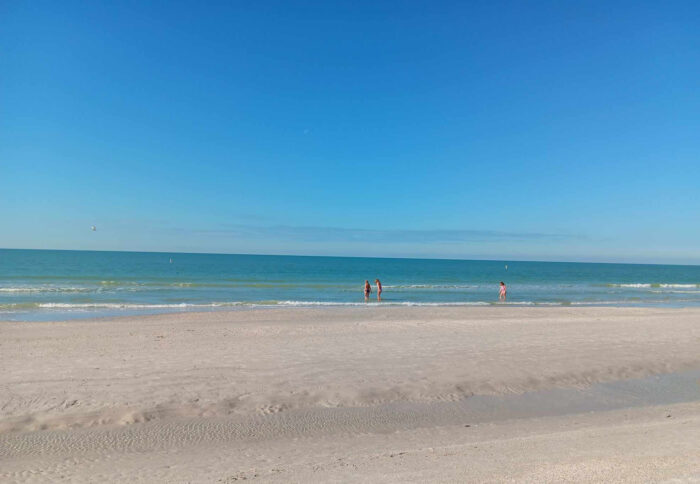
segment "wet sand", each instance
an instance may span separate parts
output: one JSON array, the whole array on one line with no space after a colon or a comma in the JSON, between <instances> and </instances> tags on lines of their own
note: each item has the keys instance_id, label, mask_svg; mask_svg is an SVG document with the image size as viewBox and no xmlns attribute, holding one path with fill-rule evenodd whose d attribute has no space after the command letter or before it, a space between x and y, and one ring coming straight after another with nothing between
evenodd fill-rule
<instances>
[{"instance_id":1,"label":"wet sand","mask_svg":"<svg viewBox=\"0 0 700 484\"><path fill-rule=\"evenodd\" d=\"M65 478L72 481L229 482L245 479L292 481L441 481L628 481L700 478L700 309L604 308L375 308L287 309L178 314L50 323L0 323L0 480L36 482Z\"/></svg>"}]
</instances>

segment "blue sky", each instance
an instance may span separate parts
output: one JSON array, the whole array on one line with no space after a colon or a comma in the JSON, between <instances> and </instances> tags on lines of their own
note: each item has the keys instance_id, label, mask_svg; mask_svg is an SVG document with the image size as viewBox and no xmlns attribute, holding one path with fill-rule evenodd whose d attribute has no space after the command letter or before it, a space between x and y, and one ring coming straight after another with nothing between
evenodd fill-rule
<instances>
[{"instance_id":1,"label":"blue sky","mask_svg":"<svg viewBox=\"0 0 700 484\"><path fill-rule=\"evenodd\" d=\"M700 263L700 28L700 2L376 2L1 2L0 9L0 247L471 258Z\"/></svg>"}]
</instances>

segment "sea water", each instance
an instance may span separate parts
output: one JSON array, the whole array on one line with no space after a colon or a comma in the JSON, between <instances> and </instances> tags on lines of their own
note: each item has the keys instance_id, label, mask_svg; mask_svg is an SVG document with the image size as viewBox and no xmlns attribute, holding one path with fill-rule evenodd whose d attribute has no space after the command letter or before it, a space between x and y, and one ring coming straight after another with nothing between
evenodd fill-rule
<instances>
[{"instance_id":1,"label":"sea water","mask_svg":"<svg viewBox=\"0 0 700 484\"><path fill-rule=\"evenodd\" d=\"M700 306L700 266L457 260L327 257L161 253L33 250L0 249L0 320L48 320L126 314L261 307L366 305L524 305ZM366 279L373 284L378 277L384 286L381 304L377 303L374 292L366 304L362 288ZM508 284L507 302L498 301L499 281Z\"/></svg>"}]
</instances>

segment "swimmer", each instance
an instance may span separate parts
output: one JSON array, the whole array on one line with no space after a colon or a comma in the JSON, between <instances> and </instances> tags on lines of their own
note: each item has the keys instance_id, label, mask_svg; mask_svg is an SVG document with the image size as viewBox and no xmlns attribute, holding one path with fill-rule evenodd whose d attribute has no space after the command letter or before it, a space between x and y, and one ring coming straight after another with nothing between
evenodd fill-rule
<instances>
[{"instance_id":1,"label":"swimmer","mask_svg":"<svg viewBox=\"0 0 700 484\"><path fill-rule=\"evenodd\" d=\"M382 288L382 285L379 279L375 279L375 281L377 289L377 300L380 301L381 301Z\"/></svg>"},{"instance_id":2,"label":"swimmer","mask_svg":"<svg viewBox=\"0 0 700 484\"><path fill-rule=\"evenodd\" d=\"M506 300L507 293L507 289L505 284L502 280L500 283L499 296L499 300L504 301Z\"/></svg>"},{"instance_id":3,"label":"swimmer","mask_svg":"<svg viewBox=\"0 0 700 484\"><path fill-rule=\"evenodd\" d=\"M365 300L366 302L369 298L369 296L372 291L370 283L366 279L364 287L364 292Z\"/></svg>"}]
</instances>

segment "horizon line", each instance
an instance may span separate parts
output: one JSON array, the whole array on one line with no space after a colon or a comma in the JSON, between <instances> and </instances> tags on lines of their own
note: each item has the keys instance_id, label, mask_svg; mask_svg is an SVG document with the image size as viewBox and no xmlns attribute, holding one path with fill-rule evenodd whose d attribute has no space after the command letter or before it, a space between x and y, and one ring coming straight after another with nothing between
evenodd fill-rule
<instances>
[{"instance_id":1,"label":"horizon line","mask_svg":"<svg viewBox=\"0 0 700 484\"><path fill-rule=\"evenodd\" d=\"M611 262L589 261L553 260L533 260L515 259L459 258L421 257L390 257L368 256L326 255L290 254L266 254L244 253L206 252L151 251L137 250L110 250L88 249L48 249L5 247L0 247L0 250L50 251L67 252L118 252L152 254L171 254L194 255L227 255L272 257L304 257L337 258L375 259L418 260L468 261L493 262L500 262L504 263L517 262L556 263L583 264L637 265L685 266L692 267L699 267L700 263L696 264L642 262Z\"/></svg>"}]
</instances>

